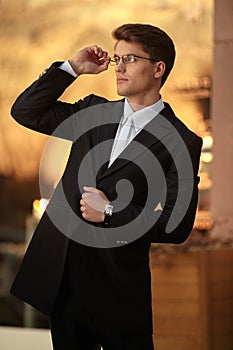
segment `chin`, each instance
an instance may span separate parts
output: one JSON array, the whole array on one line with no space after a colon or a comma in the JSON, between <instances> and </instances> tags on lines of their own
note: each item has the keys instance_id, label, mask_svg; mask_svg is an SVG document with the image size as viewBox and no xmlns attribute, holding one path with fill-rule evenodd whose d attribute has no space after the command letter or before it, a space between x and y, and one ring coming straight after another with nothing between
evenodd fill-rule
<instances>
[{"instance_id":1,"label":"chin","mask_svg":"<svg viewBox=\"0 0 233 350\"><path fill-rule=\"evenodd\" d=\"M127 92L126 89L124 89L118 88L117 91L118 95L121 96L126 96Z\"/></svg>"}]
</instances>

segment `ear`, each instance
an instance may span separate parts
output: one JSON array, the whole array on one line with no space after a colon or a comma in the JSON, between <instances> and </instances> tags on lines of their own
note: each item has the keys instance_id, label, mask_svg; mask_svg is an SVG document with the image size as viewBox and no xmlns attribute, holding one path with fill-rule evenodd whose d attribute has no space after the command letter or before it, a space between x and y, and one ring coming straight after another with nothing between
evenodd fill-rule
<instances>
[{"instance_id":1,"label":"ear","mask_svg":"<svg viewBox=\"0 0 233 350\"><path fill-rule=\"evenodd\" d=\"M165 71L166 67L166 66L165 62L161 61L157 62L155 66L154 77L158 79L159 78L161 78Z\"/></svg>"}]
</instances>

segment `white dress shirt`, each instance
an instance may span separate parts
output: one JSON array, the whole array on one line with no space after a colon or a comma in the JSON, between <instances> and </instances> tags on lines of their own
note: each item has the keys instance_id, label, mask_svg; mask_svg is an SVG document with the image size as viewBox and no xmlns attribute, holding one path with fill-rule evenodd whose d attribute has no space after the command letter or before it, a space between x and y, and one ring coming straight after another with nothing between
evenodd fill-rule
<instances>
[{"instance_id":1,"label":"white dress shirt","mask_svg":"<svg viewBox=\"0 0 233 350\"><path fill-rule=\"evenodd\" d=\"M126 97L124 107L124 113L119 124L118 129L116 133L110 157L109 166L111 166L116 159L129 144L144 127L154 118L161 112L164 107L164 104L161 97L155 104L141 109L137 111L134 111L128 102Z\"/></svg>"},{"instance_id":2,"label":"white dress shirt","mask_svg":"<svg viewBox=\"0 0 233 350\"><path fill-rule=\"evenodd\" d=\"M66 61L62 63L59 67L59 69L61 69L72 75L75 78L79 77L78 76L73 69L68 60L66 60Z\"/></svg>"}]
</instances>

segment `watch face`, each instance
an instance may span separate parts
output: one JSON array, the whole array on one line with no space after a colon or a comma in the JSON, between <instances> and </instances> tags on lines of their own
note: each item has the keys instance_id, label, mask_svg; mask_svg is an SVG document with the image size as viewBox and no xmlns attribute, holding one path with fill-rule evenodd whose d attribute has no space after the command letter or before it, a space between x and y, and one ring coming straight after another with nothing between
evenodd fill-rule
<instances>
[{"instance_id":1,"label":"watch face","mask_svg":"<svg viewBox=\"0 0 233 350\"><path fill-rule=\"evenodd\" d=\"M113 207L112 205L106 205L105 210L105 214L108 215L112 215Z\"/></svg>"},{"instance_id":2,"label":"watch face","mask_svg":"<svg viewBox=\"0 0 233 350\"><path fill-rule=\"evenodd\" d=\"M110 221L113 211L113 206L108 204L109 205L106 205L104 213L105 215L104 219L104 223L105 225L109 225Z\"/></svg>"}]
</instances>

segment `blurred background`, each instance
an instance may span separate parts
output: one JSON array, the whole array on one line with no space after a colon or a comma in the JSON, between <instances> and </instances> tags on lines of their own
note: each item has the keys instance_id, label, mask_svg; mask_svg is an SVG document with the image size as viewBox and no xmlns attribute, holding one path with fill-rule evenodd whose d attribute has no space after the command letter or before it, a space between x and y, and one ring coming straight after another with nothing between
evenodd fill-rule
<instances>
[{"instance_id":1,"label":"blurred background","mask_svg":"<svg viewBox=\"0 0 233 350\"><path fill-rule=\"evenodd\" d=\"M161 27L172 37L176 45L177 57L175 66L162 91L163 99L171 104L177 116L191 129L204 139L200 167L200 191L197 215L193 231L188 242L178 247L167 245L152 245L152 272L154 300L154 321L156 325L158 350L175 349L206 349L233 350L233 344L233 267L232 240L233 234L231 198L232 194L232 140L233 124L231 116L232 107L232 45L233 33L232 28L233 0L147 0L145 4L139 0L129 0L125 3L108 0L0 0L0 175L0 326L48 328L47 318L9 295L9 289L32 233L46 205L47 200L61 174L70 145L66 142L55 142L41 172L43 183L43 194L39 187L40 161L49 138L18 125L10 116L11 106L21 91L35 80L43 70L55 61L64 61L86 45L99 44L112 55L113 49L112 30L123 23L134 22L143 22ZM73 102L91 93L104 96L110 99L117 99L114 76L114 68L110 68L99 76L82 76L65 92L61 99L69 102ZM172 319L170 310L174 310Z\"/></svg>"}]
</instances>

